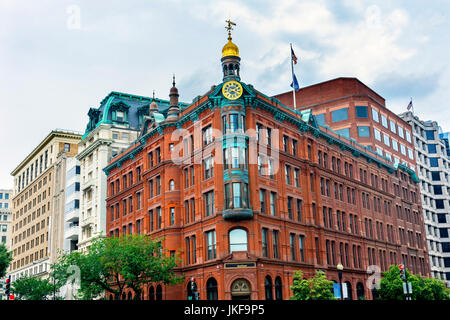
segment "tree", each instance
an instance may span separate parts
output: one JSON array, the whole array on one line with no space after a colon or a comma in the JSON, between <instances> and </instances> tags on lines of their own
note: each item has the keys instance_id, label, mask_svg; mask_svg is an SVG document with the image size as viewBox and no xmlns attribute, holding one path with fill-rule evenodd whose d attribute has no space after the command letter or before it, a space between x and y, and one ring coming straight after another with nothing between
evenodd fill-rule
<instances>
[{"instance_id":1,"label":"tree","mask_svg":"<svg viewBox=\"0 0 450 320\"><path fill-rule=\"evenodd\" d=\"M35 277L30 277L26 276L20 278L16 280L12 283L12 289L15 295L16 299L21 300L44 300L53 299L54 290L58 290L60 286L56 285L56 288L53 283L48 279L39 278Z\"/></svg>"},{"instance_id":2,"label":"tree","mask_svg":"<svg viewBox=\"0 0 450 320\"><path fill-rule=\"evenodd\" d=\"M441 280L428 278L423 278L419 275L412 275L406 267L405 272L408 280L411 284L412 289L411 300L450 300L450 290L445 287L445 283ZM403 285L404 281L401 277L398 265L391 265L388 271L383 273L383 277L380 282L380 288L378 291L381 300L404 300L405 296L403 292Z\"/></svg>"},{"instance_id":3,"label":"tree","mask_svg":"<svg viewBox=\"0 0 450 320\"><path fill-rule=\"evenodd\" d=\"M326 279L325 273L321 270L317 270L315 275L311 278L307 279L303 276L303 271L295 271L294 275L293 284L290 288L294 293L294 296L290 297L290 300L335 300L333 289L333 282Z\"/></svg>"},{"instance_id":4,"label":"tree","mask_svg":"<svg viewBox=\"0 0 450 320\"><path fill-rule=\"evenodd\" d=\"M12 260L12 256L11 252L7 250L6 246L4 244L0 244L0 278L4 277L6 275L6 271L10 264Z\"/></svg>"},{"instance_id":5,"label":"tree","mask_svg":"<svg viewBox=\"0 0 450 320\"><path fill-rule=\"evenodd\" d=\"M80 288L78 298L85 299L93 299L101 295L105 291L113 294L116 300L120 299L125 287L132 289L136 300L141 300L143 286L151 282L161 282L169 285L178 283L182 279L174 275L174 269L177 265L178 257L173 257L163 254L161 242L152 240L148 236L129 235L124 237L106 238L97 238L90 247L88 252L75 252L63 255L57 263L52 266L55 275L59 282L66 283L73 275L67 271L71 265L78 266L80 271Z\"/></svg>"}]
</instances>

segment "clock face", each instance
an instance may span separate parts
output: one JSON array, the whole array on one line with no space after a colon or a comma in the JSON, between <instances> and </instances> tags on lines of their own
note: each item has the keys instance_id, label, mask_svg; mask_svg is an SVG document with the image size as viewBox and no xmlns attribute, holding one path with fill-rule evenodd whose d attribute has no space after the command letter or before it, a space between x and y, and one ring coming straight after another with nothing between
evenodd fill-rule
<instances>
[{"instance_id":1,"label":"clock face","mask_svg":"<svg viewBox=\"0 0 450 320\"><path fill-rule=\"evenodd\" d=\"M222 89L222 92L225 97L226 98L230 100L235 100L239 98L242 94L243 93L243 89L240 83L236 81L229 81L224 84L224 85Z\"/></svg>"}]
</instances>

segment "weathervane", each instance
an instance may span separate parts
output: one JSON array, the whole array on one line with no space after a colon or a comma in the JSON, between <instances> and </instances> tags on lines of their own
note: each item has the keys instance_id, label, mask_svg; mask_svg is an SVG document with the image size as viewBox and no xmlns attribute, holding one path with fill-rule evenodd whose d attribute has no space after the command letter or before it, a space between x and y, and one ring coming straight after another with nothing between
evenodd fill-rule
<instances>
[{"instance_id":1,"label":"weathervane","mask_svg":"<svg viewBox=\"0 0 450 320\"><path fill-rule=\"evenodd\" d=\"M231 30L233 30L232 25L235 26L236 26L236 23L232 22L229 18L228 20L224 21L229 25L224 28L227 30L228 30L228 40L231 40Z\"/></svg>"}]
</instances>

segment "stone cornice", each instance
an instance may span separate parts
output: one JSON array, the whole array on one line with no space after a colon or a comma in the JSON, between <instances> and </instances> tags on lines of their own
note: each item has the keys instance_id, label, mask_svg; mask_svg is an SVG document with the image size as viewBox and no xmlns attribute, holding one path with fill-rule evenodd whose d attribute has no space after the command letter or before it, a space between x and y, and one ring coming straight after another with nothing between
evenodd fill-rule
<instances>
[{"instance_id":1,"label":"stone cornice","mask_svg":"<svg viewBox=\"0 0 450 320\"><path fill-rule=\"evenodd\" d=\"M89 154L95 149L99 146L103 144L108 145L108 146L112 144L114 140L110 139L98 138L100 139L95 140L91 145L78 154L76 156L77 160L81 161L81 160Z\"/></svg>"},{"instance_id":2,"label":"stone cornice","mask_svg":"<svg viewBox=\"0 0 450 320\"><path fill-rule=\"evenodd\" d=\"M39 144L33 151L29 153L26 157L11 173L12 176L15 176L22 168L26 166L28 162L50 143L53 139L58 138L64 138L68 139L81 140L82 135L79 133L61 130L52 130Z\"/></svg>"}]
</instances>

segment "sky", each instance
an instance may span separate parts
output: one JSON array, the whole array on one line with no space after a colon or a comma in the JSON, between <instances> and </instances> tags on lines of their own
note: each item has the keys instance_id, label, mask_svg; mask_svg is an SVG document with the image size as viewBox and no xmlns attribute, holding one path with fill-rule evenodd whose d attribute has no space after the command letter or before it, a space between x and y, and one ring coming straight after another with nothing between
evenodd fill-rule
<instances>
[{"instance_id":1,"label":"sky","mask_svg":"<svg viewBox=\"0 0 450 320\"><path fill-rule=\"evenodd\" d=\"M389 0L379 1L353 0L246 0L97 0L93 1L69 0L0 0L0 136L1 146L0 169L0 188L12 188L13 182L10 172L55 128L84 132L88 119L87 113L90 107L97 108L104 97L113 91L151 97L154 89L157 98L166 99L175 73L181 101L188 103L221 81L221 50L227 39L225 20L229 18L237 24L232 32L233 42L239 46L241 61L241 80L270 96L291 90L290 42L299 60L294 70L301 87L340 77L356 77L386 99L386 107L397 113L404 112L412 97L415 113L423 120L437 120L444 132L450 131L450 18L450 1Z\"/></svg>"}]
</instances>

